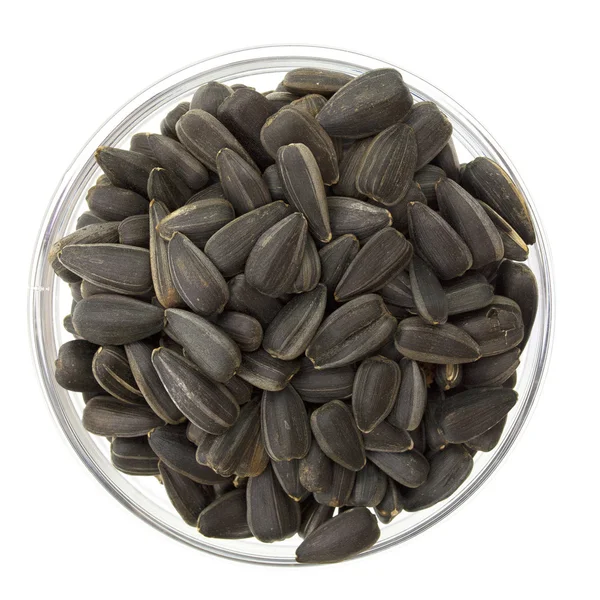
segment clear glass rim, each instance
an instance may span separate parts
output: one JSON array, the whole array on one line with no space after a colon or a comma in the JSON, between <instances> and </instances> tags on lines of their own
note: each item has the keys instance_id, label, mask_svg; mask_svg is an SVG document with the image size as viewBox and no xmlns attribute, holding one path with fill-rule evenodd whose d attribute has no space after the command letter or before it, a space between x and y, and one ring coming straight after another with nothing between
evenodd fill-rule
<instances>
[{"instance_id":1,"label":"clear glass rim","mask_svg":"<svg viewBox=\"0 0 600 600\"><path fill-rule=\"evenodd\" d=\"M436 524L454 511L477 492L505 458L529 419L539 396L550 358L554 320L554 296L550 249L539 215L521 178L505 153L480 123L461 106L437 88L411 73L390 63L349 51L332 48L298 44L260 46L218 55L194 63L166 77L144 90L110 117L87 142L63 176L50 202L42 223L33 255L29 293L29 333L34 362L43 391L54 419L79 457L100 483L128 509L162 532L191 546L232 559L272 565L296 565L292 558L262 557L215 548L198 539L183 535L134 502L100 470L69 421L60 402L55 397L53 372L46 353L45 340L52 336L52 324L44 319L44 306L54 301L54 278L47 264L47 256L53 241L51 232L65 217L60 213L65 199L76 192L93 167L93 152L99 145L109 145L144 115L185 91L186 85L191 90L200 73L210 79L211 72L230 68L232 80L244 64L252 64L259 60L269 61L273 71L281 69L280 61L292 59L322 59L360 71L369 68L388 66L399 70L412 90L423 99L434 99L463 122L479 147L484 147L487 155L503 166L527 198L536 230L541 273L538 316L545 319L540 345L535 364L535 375L517 419L484 469L439 510L410 528L380 543L360 556L371 554L408 540ZM262 66L260 72L268 72L269 68Z\"/></svg>"}]
</instances>

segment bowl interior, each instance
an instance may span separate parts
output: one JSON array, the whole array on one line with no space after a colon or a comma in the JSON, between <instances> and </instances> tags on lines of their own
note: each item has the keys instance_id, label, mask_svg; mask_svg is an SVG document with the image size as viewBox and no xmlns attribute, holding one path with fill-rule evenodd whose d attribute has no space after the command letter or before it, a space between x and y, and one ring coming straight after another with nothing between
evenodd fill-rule
<instances>
[{"instance_id":1,"label":"bowl interior","mask_svg":"<svg viewBox=\"0 0 600 600\"><path fill-rule=\"evenodd\" d=\"M83 402L79 394L68 392L57 385L53 376L53 367L59 346L72 337L62 328L62 318L70 313L71 299L69 287L55 277L47 262L49 248L56 241L74 229L77 217L86 209L85 195L101 172L93 160L94 149L101 144L127 148L132 135L142 131L158 132L160 121L168 111L181 101L189 99L196 88L207 81L216 80L226 83L244 83L261 91L274 89L288 70L302 66L332 69L356 75L369 69L393 66L379 60L339 50L299 46L257 48L233 53L200 62L170 76L144 91L120 110L90 140L64 176L48 209L35 252L30 293L30 320L33 351L44 390L56 419L76 451L101 484L133 512L164 532L192 546L231 558L274 564L294 564L294 551L300 541L297 537L274 544L263 544L254 540L227 541L204 538L184 523L171 506L163 488L154 477L129 477L113 468L110 461L109 444L105 439L88 434L81 425ZM518 175L497 144L465 110L433 86L399 68L417 101L434 100L454 125L454 139L461 162L466 162L477 156L487 156L501 164L528 198L537 231L538 243L531 248L528 264L537 277L540 290L540 303L537 319L518 371L519 402L510 414L501 442L491 453L477 453L473 473L454 496L430 509L415 513L402 513L391 524L383 526L380 540L369 553L409 539L449 514L474 493L500 463L522 429L531 410L543 376L551 338L552 297L548 249L537 214Z\"/></svg>"}]
</instances>

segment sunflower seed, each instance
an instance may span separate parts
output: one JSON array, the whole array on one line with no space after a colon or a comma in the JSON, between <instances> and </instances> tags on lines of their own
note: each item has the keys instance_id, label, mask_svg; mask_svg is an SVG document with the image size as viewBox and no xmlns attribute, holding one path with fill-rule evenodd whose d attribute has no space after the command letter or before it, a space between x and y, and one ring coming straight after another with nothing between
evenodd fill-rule
<instances>
[{"instance_id":1,"label":"sunflower seed","mask_svg":"<svg viewBox=\"0 0 600 600\"><path fill-rule=\"evenodd\" d=\"M427 447L427 441L426 437L425 424L422 420L419 427L414 430L409 432L414 444L413 448L422 454L426 453Z\"/></svg>"},{"instance_id":2,"label":"sunflower seed","mask_svg":"<svg viewBox=\"0 0 600 600\"><path fill-rule=\"evenodd\" d=\"M385 205L392 205L402 200L411 186L417 158L417 145L415 135L412 128L402 123L396 123L377 135L364 153L356 175L356 187L359 192Z\"/></svg>"},{"instance_id":3,"label":"sunflower seed","mask_svg":"<svg viewBox=\"0 0 600 600\"><path fill-rule=\"evenodd\" d=\"M321 267L321 283L325 285L330 296L332 296L334 291L347 268L357 254L360 246L357 238L351 234L345 234L322 247L318 253L319 260Z\"/></svg>"},{"instance_id":4,"label":"sunflower seed","mask_svg":"<svg viewBox=\"0 0 600 600\"><path fill-rule=\"evenodd\" d=\"M355 372L351 366L345 366L323 370L315 369L311 361L307 358L303 358L300 370L294 377L294 387L306 402L321 403L334 399L343 399L351 396Z\"/></svg>"},{"instance_id":5,"label":"sunflower seed","mask_svg":"<svg viewBox=\"0 0 600 600\"><path fill-rule=\"evenodd\" d=\"M131 438L113 438L110 451L112 464L120 471L129 475L146 476L150 476L159 474L158 458L149 446L147 436L142 436Z\"/></svg>"},{"instance_id":6,"label":"sunflower seed","mask_svg":"<svg viewBox=\"0 0 600 600\"><path fill-rule=\"evenodd\" d=\"M404 506L405 510L412 512L430 507L447 498L454 493L467 478L472 470L473 464L472 458L463 446L457 445L453 445L435 454L431 459L429 475L426 482L417 489L409 490L404 494Z\"/></svg>"},{"instance_id":7,"label":"sunflower seed","mask_svg":"<svg viewBox=\"0 0 600 600\"><path fill-rule=\"evenodd\" d=\"M222 331L214 324L202 317L180 309L166 309L165 315L166 322L165 333L182 345L186 353L204 375L218 382L225 382L233 376L241 363L241 353L239 347Z\"/></svg>"},{"instance_id":8,"label":"sunflower seed","mask_svg":"<svg viewBox=\"0 0 600 600\"><path fill-rule=\"evenodd\" d=\"M408 225L408 207L413 202L419 202L427 204L427 199L424 195L419 186L413 182L402 200L393 205L388 205L387 207L392 217L392 226L402 233L408 235L409 228ZM370 200L371 203L378 205L375 201Z\"/></svg>"},{"instance_id":9,"label":"sunflower seed","mask_svg":"<svg viewBox=\"0 0 600 600\"><path fill-rule=\"evenodd\" d=\"M355 481L356 472L345 468L336 462L331 461L332 469L332 475L331 480L328 486L325 490L313 493L315 500L321 504L333 507L341 507L347 504L353 489Z\"/></svg>"},{"instance_id":10,"label":"sunflower seed","mask_svg":"<svg viewBox=\"0 0 600 600\"><path fill-rule=\"evenodd\" d=\"M73 326L72 321L72 316L69 314L63 318L63 328L69 333L76 337L77 337L77 335Z\"/></svg>"},{"instance_id":11,"label":"sunflower seed","mask_svg":"<svg viewBox=\"0 0 600 600\"><path fill-rule=\"evenodd\" d=\"M301 213L294 213L277 223L262 234L250 252L245 267L245 275L248 283L262 293L276 298L291 288L298 274L302 261L307 235L307 221Z\"/></svg>"},{"instance_id":12,"label":"sunflower seed","mask_svg":"<svg viewBox=\"0 0 600 600\"><path fill-rule=\"evenodd\" d=\"M160 167L152 170L148 180L148 197L152 200L160 201L170 210L176 210L182 207L192 195L192 191L185 184L185 183L172 173Z\"/></svg>"},{"instance_id":13,"label":"sunflower seed","mask_svg":"<svg viewBox=\"0 0 600 600\"><path fill-rule=\"evenodd\" d=\"M135 152L120 149L101 146L96 151L94 156L97 163L107 176L111 183L115 186L132 190L143 196L147 194L147 185L150 172L155 168L160 166L157 161L145 155Z\"/></svg>"},{"instance_id":14,"label":"sunflower seed","mask_svg":"<svg viewBox=\"0 0 600 600\"><path fill-rule=\"evenodd\" d=\"M494 295L494 289L480 273L469 273L459 278L451 281L444 287L448 306L448 311L449 315L454 315L468 312L482 308L488 305L492 302Z\"/></svg>"},{"instance_id":15,"label":"sunflower seed","mask_svg":"<svg viewBox=\"0 0 600 600\"><path fill-rule=\"evenodd\" d=\"M374 138L369 137L360 140L356 140L344 153L339 166L339 181L332 187L333 193L337 196L355 198L361 200L365 200L366 196L357 190L356 182L360 166Z\"/></svg>"},{"instance_id":16,"label":"sunflower seed","mask_svg":"<svg viewBox=\"0 0 600 600\"><path fill-rule=\"evenodd\" d=\"M300 360L294 360L284 361L270 355L263 349L256 350L258 351L243 354L241 363L237 375L244 380L260 389L275 392L283 389L300 368Z\"/></svg>"},{"instance_id":17,"label":"sunflower seed","mask_svg":"<svg viewBox=\"0 0 600 600\"><path fill-rule=\"evenodd\" d=\"M72 314L73 325L78 335L87 340L99 345L121 345L141 340L159 332L163 326L163 310L148 303L124 296L109 294L100 294L82 300L78 302Z\"/></svg>"},{"instance_id":18,"label":"sunflower seed","mask_svg":"<svg viewBox=\"0 0 600 600\"><path fill-rule=\"evenodd\" d=\"M149 204L147 199L143 196L131 190L113 186L114 185L105 185L101 186L94 186L88 190L86 197L86 201L91 211L96 215L105 221L120 221L130 216L147 214L149 209Z\"/></svg>"},{"instance_id":19,"label":"sunflower seed","mask_svg":"<svg viewBox=\"0 0 600 600\"><path fill-rule=\"evenodd\" d=\"M397 428L393 426L387 421L383 421L371 431L362 435L366 451L389 452L402 452L413 449L414 445L413 441L410 435L406 430Z\"/></svg>"},{"instance_id":20,"label":"sunflower seed","mask_svg":"<svg viewBox=\"0 0 600 600\"><path fill-rule=\"evenodd\" d=\"M252 537L252 533L248 527L247 516L246 489L235 489L224 494L215 500L200 513L197 523L198 530L204 537L227 539L240 539Z\"/></svg>"},{"instance_id":21,"label":"sunflower seed","mask_svg":"<svg viewBox=\"0 0 600 600\"><path fill-rule=\"evenodd\" d=\"M188 420L186 428L186 435L187 439L197 446L195 458L198 463L202 465L208 466L208 453L219 436L212 435L202 429L192 422ZM234 485L229 480L229 484Z\"/></svg>"},{"instance_id":22,"label":"sunflower seed","mask_svg":"<svg viewBox=\"0 0 600 600\"><path fill-rule=\"evenodd\" d=\"M438 203L436 191L436 187L438 183L447 178L445 172L440 168L433 165L427 164L417 171L414 175L414 181L418 186L420 190L426 199L425 203L433 209L438 209Z\"/></svg>"},{"instance_id":23,"label":"sunflower seed","mask_svg":"<svg viewBox=\"0 0 600 600\"><path fill-rule=\"evenodd\" d=\"M136 437L145 435L156 427L163 425L161 420L148 406L128 404L109 396L96 396L86 404L83 412L82 421L84 428L91 433L108 437Z\"/></svg>"},{"instance_id":24,"label":"sunflower seed","mask_svg":"<svg viewBox=\"0 0 600 600\"><path fill-rule=\"evenodd\" d=\"M413 294L410 285L410 279L409 274L405 271L401 270L382 287L379 292L387 304L407 308L414 308Z\"/></svg>"},{"instance_id":25,"label":"sunflower seed","mask_svg":"<svg viewBox=\"0 0 600 600\"><path fill-rule=\"evenodd\" d=\"M270 155L275 158L280 147L290 144L304 144L314 156L320 170L323 183L327 185L335 184L339 177L337 158L332 140L313 116L303 110L292 107L285 107L267 119L261 130L261 139L263 146Z\"/></svg>"},{"instance_id":26,"label":"sunflower seed","mask_svg":"<svg viewBox=\"0 0 600 600\"><path fill-rule=\"evenodd\" d=\"M334 509L335 508L320 504L313 498L308 498L303 504L301 508L301 524L298 533L301 538L304 539L324 523L333 517Z\"/></svg>"},{"instance_id":27,"label":"sunflower seed","mask_svg":"<svg viewBox=\"0 0 600 600\"><path fill-rule=\"evenodd\" d=\"M424 204L418 202L409 205L408 209L410 238L415 247L415 252L429 264L440 279L447 280L460 276L472 266L472 256L468 247L456 232L440 215Z\"/></svg>"},{"instance_id":28,"label":"sunflower seed","mask_svg":"<svg viewBox=\"0 0 600 600\"><path fill-rule=\"evenodd\" d=\"M401 233L392 228L388 227L377 232L367 241L347 268L336 288L334 296L339 303L366 293L380 289L401 270L405 268L411 260L413 253L412 246Z\"/></svg>"},{"instance_id":29,"label":"sunflower seed","mask_svg":"<svg viewBox=\"0 0 600 600\"><path fill-rule=\"evenodd\" d=\"M81 214L77 220L76 225L76 230L82 229L88 225L94 225L105 222L104 220L90 211L86 211Z\"/></svg>"},{"instance_id":30,"label":"sunflower seed","mask_svg":"<svg viewBox=\"0 0 600 600\"><path fill-rule=\"evenodd\" d=\"M380 296L373 294L366 294L348 302L336 310L324 320L306 351L306 355L318 369L337 367L350 364L363 358L384 344L396 326L396 321L387 310Z\"/></svg>"},{"instance_id":31,"label":"sunflower seed","mask_svg":"<svg viewBox=\"0 0 600 600\"><path fill-rule=\"evenodd\" d=\"M200 86L195 92L190 103L190 110L200 109L205 111L216 117L218 109L222 102L232 94L233 90L228 86L215 81L211 81Z\"/></svg>"},{"instance_id":32,"label":"sunflower seed","mask_svg":"<svg viewBox=\"0 0 600 600\"><path fill-rule=\"evenodd\" d=\"M441 390L446 391L457 387L462 383L463 375L463 366L459 364L448 364L446 365L437 365L435 369L435 382Z\"/></svg>"},{"instance_id":33,"label":"sunflower seed","mask_svg":"<svg viewBox=\"0 0 600 600\"><path fill-rule=\"evenodd\" d=\"M363 468L356 475L354 487L351 495L348 501L348 506L376 507L383 499L387 489L388 479L386 475L381 471L371 462L367 462Z\"/></svg>"},{"instance_id":34,"label":"sunflower seed","mask_svg":"<svg viewBox=\"0 0 600 600\"><path fill-rule=\"evenodd\" d=\"M191 204L201 200L220 199L225 199L222 186L220 181L213 181L216 179L218 180L218 175L211 172L209 175L209 180L210 184L205 187L191 196L185 204Z\"/></svg>"},{"instance_id":35,"label":"sunflower seed","mask_svg":"<svg viewBox=\"0 0 600 600\"><path fill-rule=\"evenodd\" d=\"M450 138L447 143L442 149L430 162L434 165L439 167L444 170L444 171L449 178L457 182L460 182L460 165L452 138Z\"/></svg>"},{"instance_id":36,"label":"sunflower seed","mask_svg":"<svg viewBox=\"0 0 600 600\"><path fill-rule=\"evenodd\" d=\"M289 92L301 95L314 94L321 94L324 96L331 96L344 85L354 78L344 73L324 69L310 68L298 68L287 72L283 80L283 85Z\"/></svg>"},{"instance_id":37,"label":"sunflower seed","mask_svg":"<svg viewBox=\"0 0 600 600\"><path fill-rule=\"evenodd\" d=\"M101 346L96 352L92 364L92 369L95 377L99 385L107 392L114 397L127 403L136 404L145 404L145 400L134 378L125 352L121 347L115 346Z\"/></svg>"},{"instance_id":38,"label":"sunflower seed","mask_svg":"<svg viewBox=\"0 0 600 600\"><path fill-rule=\"evenodd\" d=\"M316 245L311 235L307 235L305 247L300 269L292 288L291 292L298 294L305 292L309 292L315 289L319 283L321 276L321 263Z\"/></svg>"},{"instance_id":39,"label":"sunflower seed","mask_svg":"<svg viewBox=\"0 0 600 600\"><path fill-rule=\"evenodd\" d=\"M485 432L473 438L464 444L469 450L485 452L489 452L495 448L499 442L505 427L507 419L506 415L505 417L492 427Z\"/></svg>"},{"instance_id":40,"label":"sunflower seed","mask_svg":"<svg viewBox=\"0 0 600 600\"><path fill-rule=\"evenodd\" d=\"M390 477L402 485L409 488L416 488L423 484L427 478L429 470L429 464L426 458L414 450L411 450L400 453L378 452L368 451L366 457Z\"/></svg>"},{"instance_id":41,"label":"sunflower seed","mask_svg":"<svg viewBox=\"0 0 600 600\"><path fill-rule=\"evenodd\" d=\"M319 446L316 440L313 437L308 454L299 460L299 481L305 489L311 492L325 492L332 487L334 463L324 453Z\"/></svg>"},{"instance_id":42,"label":"sunflower seed","mask_svg":"<svg viewBox=\"0 0 600 600\"><path fill-rule=\"evenodd\" d=\"M388 477L388 483L385 495L380 503L376 506L375 511L377 517L383 524L388 524L397 516L401 513L404 508L404 499L399 484L392 479Z\"/></svg>"},{"instance_id":43,"label":"sunflower seed","mask_svg":"<svg viewBox=\"0 0 600 600\"><path fill-rule=\"evenodd\" d=\"M363 138L376 134L399 121L404 117L412 105L413 99L399 72L393 69L375 69L367 72L357 77L338 90L317 115L317 119L329 135L348 138Z\"/></svg>"},{"instance_id":44,"label":"sunflower seed","mask_svg":"<svg viewBox=\"0 0 600 600\"><path fill-rule=\"evenodd\" d=\"M440 405L445 401L445 395L442 390L436 391L431 390L428 395L426 410L424 417L424 431L426 440L426 444L430 451L436 451L441 450L447 446L448 442L445 438L440 426L437 410Z\"/></svg>"},{"instance_id":45,"label":"sunflower seed","mask_svg":"<svg viewBox=\"0 0 600 600\"><path fill-rule=\"evenodd\" d=\"M354 235L362 242L371 237L376 233L392 224L392 216L388 210L353 198L332 196L327 198L332 234L334 238L348 234Z\"/></svg>"},{"instance_id":46,"label":"sunflower seed","mask_svg":"<svg viewBox=\"0 0 600 600\"><path fill-rule=\"evenodd\" d=\"M128 246L135 246L147 249L149 248L149 220L148 215L134 215L126 218L120 223L118 227L119 243Z\"/></svg>"},{"instance_id":47,"label":"sunflower seed","mask_svg":"<svg viewBox=\"0 0 600 600\"><path fill-rule=\"evenodd\" d=\"M233 377L223 384L233 396L239 406L249 402L252 396L253 386L239 377L235 375Z\"/></svg>"},{"instance_id":48,"label":"sunflower seed","mask_svg":"<svg viewBox=\"0 0 600 600\"><path fill-rule=\"evenodd\" d=\"M285 193L277 165L273 164L266 168L262 175L263 180L265 183L273 200L285 200Z\"/></svg>"},{"instance_id":49,"label":"sunflower seed","mask_svg":"<svg viewBox=\"0 0 600 600\"><path fill-rule=\"evenodd\" d=\"M324 96L316 93L308 94L298 99L291 102L289 105L297 109L303 110L310 114L314 118L325 104L327 100Z\"/></svg>"},{"instance_id":50,"label":"sunflower seed","mask_svg":"<svg viewBox=\"0 0 600 600\"><path fill-rule=\"evenodd\" d=\"M412 431L416 429L421 421L424 413L427 401L427 388L424 373L417 362L404 357L400 362L401 374L402 374L400 386L395 404L387 420L395 427Z\"/></svg>"},{"instance_id":51,"label":"sunflower seed","mask_svg":"<svg viewBox=\"0 0 600 600\"><path fill-rule=\"evenodd\" d=\"M269 324L282 308L281 302L275 298L272 298L263 294L248 284L244 275L238 275L230 280L228 284L230 295L226 309L244 313L256 318L264 328Z\"/></svg>"},{"instance_id":52,"label":"sunflower seed","mask_svg":"<svg viewBox=\"0 0 600 600\"><path fill-rule=\"evenodd\" d=\"M283 108L287 106L293 102L299 99L299 96L286 91L278 92L277 91L269 93L265 96L276 112Z\"/></svg>"},{"instance_id":53,"label":"sunflower seed","mask_svg":"<svg viewBox=\"0 0 600 600\"><path fill-rule=\"evenodd\" d=\"M308 535L296 551L296 560L300 563L332 563L339 562L363 552L373 546L379 538L380 532L375 516L365 507L357 507L344 512L329 520Z\"/></svg>"},{"instance_id":54,"label":"sunflower seed","mask_svg":"<svg viewBox=\"0 0 600 600\"><path fill-rule=\"evenodd\" d=\"M520 348L515 348L502 354L481 359L464 367L463 385L468 388L475 387L491 387L501 385L510 378L520 364L519 358L520 352Z\"/></svg>"},{"instance_id":55,"label":"sunflower seed","mask_svg":"<svg viewBox=\"0 0 600 600\"><path fill-rule=\"evenodd\" d=\"M267 466L263 473L250 479L247 488L247 512L248 524L253 535L259 540L267 543L286 539L296 534L300 526L300 506L284 492L274 474L271 466Z\"/></svg>"},{"instance_id":56,"label":"sunflower seed","mask_svg":"<svg viewBox=\"0 0 600 600\"><path fill-rule=\"evenodd\" d=\"M481 201L480 204L497 229L503 242L504 253L504 257L511 260L522 261L528 259L529 248L518 233L512 228L510 224L493 209Z\"/></svg>"},{"instance_id":57,"label":"sunflower seed","mask_svg":"<svg viewBox=\"0 0 600 600\"><path fill-rule=\"evenodd\" d=\"M179 120L190 108L190 102L182 102L166 114L165 118L161 122L160 126L161 134L169 137L175 140L179 140L176 131L176 125Z\"/></svg>"},{"instance_id":58,"label":"sunflower seed","mask_svg":"<svg viewBox=\"0 0 600 600\"><path fill-rule=\"evenodd\" d=\"M409 272L410 276L410 285L413 297L415 307L420 317L427 323L434 325L443 324L447 321L448 315L448 304L445 292L436 276L426 263L417 256L414 256L410 264Z\"/></svg>"},{"instance_id":59,"label":"sunflower seed","mask_svg":"<svg viewBox=\"0 0 600 600\"><path fill-rule=\"evenodd\" d=\"M263 337L263 330L259 321L253 317L244 313L228 311L221 314L217 321L217 325L224 330L239 347L242 352L251 352L257 350L261 345Z\"/></svg>"},{"instance_id":60,"label":"sunflower seed","mask_svg":"<svg viewBox=\"0 0 600 600\"><path fill-rule=\"evenodd\" d=\"M92 369L92 362L98 346L85 340L70 340L61 345L55 363L55 379L60 386L68 390L80 392L93 392L103 393L101 388L95 378Z\"/></svg>"},{"instance_id":61,"label":"sunflower seed","mask_svg":"<svg viewBox=\"0 0 600 600\"><path fill-rule=\"evenodd\" d=\"M272 468L282 488L288 496L297 502L300 502L308 497L309 493L301 484L299 478L299 460L292 459L283 461L271 461Z\"/></svg>"}]
</instances>

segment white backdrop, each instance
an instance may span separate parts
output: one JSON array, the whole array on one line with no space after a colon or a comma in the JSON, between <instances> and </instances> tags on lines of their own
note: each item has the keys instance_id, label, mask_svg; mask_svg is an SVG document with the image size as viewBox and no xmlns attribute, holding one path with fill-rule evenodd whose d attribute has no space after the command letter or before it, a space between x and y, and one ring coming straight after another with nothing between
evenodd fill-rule
<instances>
[{"instance_id":1,"label":"white backdrop","mask_svg":"<svg viewBox=\"0 0 600 600\"><path fill-rule=\"evenodd\" d=\"M598 597L598 440L600 431L598 269L600 222L598 182L598 19L592 2L505 2L352 3L318 2L116 2L87 3L58 1L15 3L3 8L2 61L0 204L4 211L1 219L3 344L0 351L2 383L2 506L0 588L3 597L122 598L212 597L239 592L262 598L397 596L415 598ZM26 327L26 298L31 251L45 207L61 175L84 142L106 118L141 89L174 70L202 58L246 46L289 42L336 46L387 59L435 84L468 109L495 137L517 167L538 207L553 250L557 305L553 358L539 404L525 433L501 468L476 496L451 517L407 544L351 563L310 569L281 569L239 564L197 552L165 537L129 513L101 488L75 456L53 423L31 366Z\"/></svg>"}]
</instances>

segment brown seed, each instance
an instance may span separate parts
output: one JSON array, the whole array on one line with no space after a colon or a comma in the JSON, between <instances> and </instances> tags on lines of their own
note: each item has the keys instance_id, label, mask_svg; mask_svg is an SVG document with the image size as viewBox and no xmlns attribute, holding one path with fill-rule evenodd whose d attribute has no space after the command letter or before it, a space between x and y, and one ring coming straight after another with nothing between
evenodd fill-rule
<instances>
[{"instance_id":1,"label":"brown seed","mask_svg":"<svg viewBox=\"0 0 600 600\"><path fill-rule=\"evenodd\" d=\"M204 537L226 539L241 539L252 537L252 533L248 527L247 516L246 489L236 489L226 493L215 500L200 513L197 524L199 531Z\"/></svg>"},{"instance_id":2,"label":"brown seed","mask_svg":"<svg viewBox=\"0 0 600 600\"><path fill-rule=\"evenodd\" d=\"M89 189L86 196L86 201L91 211L100 218L105 221L120 221L130 216L147 214L149 209L149 203L145 196L128 189L118 187L110 185L94 186Z\"/></svg>"},{"instance_id":3,"label":"brown seed","mask_svg":"<svg viewBox=\"0 0 600 600\"><path fill-rule=\"evenodd\" d=\"M332 95L344 85L353 79L353 77L344 73L330 70L313 68L298 68L287 72L283 80L283 87L290 92L301 95L314 94L321 94L324 96L328 96Z\"/></svg>"},{"instance_id":4,"label":"brown seed","mask_svg":"<svg viewBox=\"0 0 600 600\"><path fill-rule=\"evenodd\" d=\"M357 472L353 490L347 504L349 506L375 507L383 500L387 489L388 481L388 477L371 462L367 462L363 468Z\"/></svg>"},{"instance_id":5,"label":"brown seed","mask_svg":"<svg viewBox=\"0 0 600 600\"><path fill-rule=\"evenodd\" d=\"M366 451L389 452L402 452L413 449L414 445L413 441L410 435L406 430L397 428L393 426L387 421L383 421L371 431L362 435Z\"/></svg>"},{"instance_id":6,"label":"brown seed","mask_svg":"<svg viewBox=\"0 0 600 600\"><path fill-rule=\"evenodd\" d=\"M371 237L376 233L392 224L392 216L388 210L380 206L375 206L354 198L329 196L327 200L332 234L334 238L348 234L354 235L362 242Z\"/></svg>"},{"instance_id":7,"label":"brown seed","mask_svg":"<svg viewBox=\"0 0 600 600\"><path fill-rule=\"evenodd\" d=\"M199 109L207 112L216 117L218 109L222 102L232 94L233 90L228 86L216 81L211 81L200 86L195 92L190 103L190 110Z\"/></svg>"},{"instance_id":8,"label":"brown seed","mask_svg":"<svg viewBox=\"0 0 600 600\"><path fill-rule=\"evenodd\" d=\"M226 309L244 313L256 318L264 329L269 324L282 308L281 302L277 299L265 295L249 285L244 275L238 275L229 280L228 284L230 296Z\"/></svg>"},{"instance_id":9,"label":"brown seed","mask_svg":"<svg viewBox=\"0 0 600 600\"><path fill-rule=\"evenodd\" d=\"M150 173L154 168L160 166L156 161L146 155L116 148L104 147L103 146L96 149L95 156L96 161L114 186L132 190L143 196L147 194L147 184Z\"/></svg>"},{"instance_id":10,"label":"brown seed","mask_svg":"<svg viewBox=\"0 0 600 600\"><path fill-rule=\"evenodd\" d=\"M145 215L135 215L125 218L118 226L119 243L125 245L134 246L149 249L149 216Z\"/></svg>"},{"instance_id":11,"label":"brown seed","mask_svg":"<svg viewBox=\"0 0 600 600\"><path fill-rule=\"evenodd\" d=\"M494 289L480 273L468 273L463 276L449 282L444 288L448 305L448 311L449 315L454 315L472 311L487 306L492 302L494 295Z\"/></svg>"},{"instance_id":12,"label":"brown seed","mask_svg":"<svg viewBox=\"0 0 600 600\"><path fill-rule=\"evenodd\" d=\"M332 188L333 193L337 196L355 198L361 200L365 200L367 196L358 191L356 185L356 181L360 166L374 138L370 137L354 141L344 153L339 166L339 180Z\"/></svg>"},{"instance_id":13,"label":"brown seed","mask_svg":"<svg viewBox=\"0 0 600 600\"><path fill-rule=\"evenodd\" d=\"M341 507L346 505L349 499L353 489L356 475L356 472L345 468L336 462L331 461L332 467L332 475L330 485L323 491L314 493L315 500L321 504L333 507Z\"/></svg>"},{"instance_id":14,"label":"brown seed","mask_svg":"<svg viewBox=\"0 0 600 600\"><path fill-rule=\"evenodd\" d=\"M61 345L59 349L57 358L55 362L55 379L60 386L68 390L80 392L104 393L95 378L92 369L92 362L98 346L85 340L70 340Z\"/></svg>"},{"instance_id":15,"label":"brown seed","mask_svg":"<svg viewBox=\"0 0 600 600\"><path fill-rule=\"evenodd\" d=\"M242 352L252 352L258 349L261 345L263 337L263 330L259 321L253 317L243 313L231 311L226 311L220 315L217 321L217 325L237 344Z\"/></svg>"},{"instance_id":16,"label":"brown seed","mask_svg":"<svg viewBox=\"0 0 600 600\"><path fill-rule=\"evenodd\" d=\"M271 465L279 483L288 496L297 502L304 500L309 496L309 492L301 485L299 478L299 460L294 459L285 461L271 461Z\"/></svg>"},{"instance_id":17,"label":"brown seed","mask_svg":"<svg viewBox=\"0 0 600 600\"><path fill-rule=\"evenodd\" d=\"M333 474L334 464L321 449L313 437L308 454L299 460L299 479L303 487L310 492L325 492L331 488L333 480Z\"/></svg>"},{"instance_id":18,"label":"brown seed","mask_svg":"<svg viewBox=\"0 0 600 600\"><path fill-rule=\"evenodd\" d=\"M107 393L124 402L134 404L145 404L145 400L133 376L125 351L121 348L117 346L102 346L97 350L92 363L92 368L94 376L99 384Z\"/></svg>"},{"instance_id":19,"label":"brown seed","mask_svg":"<svg viewBox=\"0 0 600 600\"><path fill-rule=\"evenodd\" d=\"M401 513L404 508L404 502L402 493L399 484L392 479L388 477L388 484L385 496L380 503L376 506L375 511L378 518L382 523L387 524L391 522L396 516Z\"/></svg>"},{"instance_id":20,"label":"brown seed","mask_svg":"<svg viewBox=\"0 0 600 600\"><path fill-rule=\"evenodd\" d=\"M334 509L335 508L320 504L313 498L309 497L303 504L301 508L301 524L298 533L303 540L311 533L324 523L333 517Z\"/></svg>"},{"instance_id":21,"label":"brown seed","mask_svg":"<svg viewBox=\"0 0 600 600\"><path fill-rule=\"evenodd\" d=\"M429 470L429 463L425 457L414 450L400 453L376 452L371 451L367 452L367 458L393 479L402 485L409 488L417 488L425 482L427 478Z\"/></svg>"},{"instance_id":22,"label":"brown seed","mask_svg":"<svg viewBox=\"0 0 600 600\"><path fill-rule=\"evenodd\" d=\"M111 444L111 462L118 470L129 475L144 476L159 475L159 462L158 458L149 445L147 436L141 436L132 438L113 438Z\"/></svg>"},{"instance_id":23,"label":"brown seed","mask_svg":"<svg viewBox=\"0 0 600 600\"><path fill-rule=\"evenodd\" d=\"M509 379L516 370L520 363L520 348L515 348L502 354L489 357L483 358L474 363L465 366L463 370L463 385L468 388L473 387L491 387L501 385Z\"/></svg>"},{"instance_id":24,"label":"brown seed","mask_svg":"<svg viewBox=\"0 0 600 600\"><path fill-rule=\"evenodd\" d=\"M410 283L414 304L419 315L425 322L434 325L442 324L446 322L448 317L448 304L446 295L444 289L435 275L428 265L419 256L414 256L409 266Z\"/></svg>"},{"instance_id":25,"label":"brown seed","mask_svg":"<svg viewBox=\"0 0 600 600\"><path fill-rule=\"evenodd\" d=\"M400 362L402 376L396 402L387 420L395 427L412 431L418 427L424 414L427 401L427 387L424 374L418 362L404 357Z\"/></svg>"},{"instance_id":26,"label":"brown seed","mask_svg":"<svg viewBox=\"0 0 600 600\"><path fill-rule=\"evenodd\" d=\"M322 370L316 369L311 361L306 357L302 359L300 371L294 377L294 387L300 394L306 402L321 403L334 399L342 399L350 397L352 393L353 381L356 374L352 366L345 366Z\"/></svg>"},{"instance_id":27,"label":"brown seed","mask_svg":"<svg viewBox=\"0 0 600 600\"><path fill-rule=\"evenodd\" d=\"M242 357L242 362L238 370L237 375L244 380L260 389L270 391L278 391L284 388L300 368L300 360L292 360L286 361L273 357L262 349L256 351L249 353L244 353Z\"/></svg>"}]
</instances>

